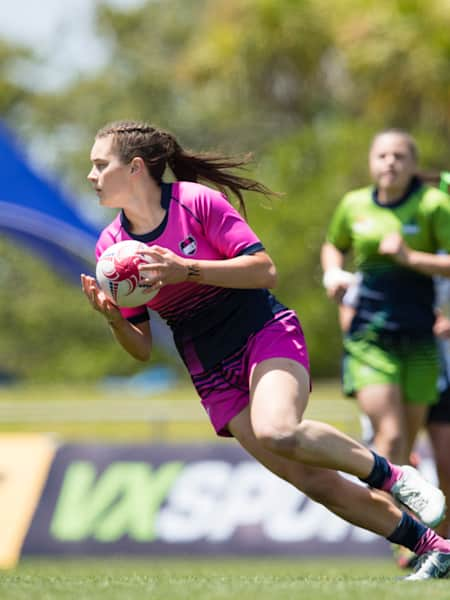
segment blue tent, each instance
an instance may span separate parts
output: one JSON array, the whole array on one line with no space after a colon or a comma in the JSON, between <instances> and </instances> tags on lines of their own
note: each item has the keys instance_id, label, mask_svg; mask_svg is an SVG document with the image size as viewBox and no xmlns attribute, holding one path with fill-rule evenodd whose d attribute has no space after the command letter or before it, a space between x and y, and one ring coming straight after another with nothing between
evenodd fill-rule
<instances>
[{"instance_id":1,"label":"blue tent","mask_svg":"<svg viewBox=\"0 0 450 600\"><path fill-rule=\"evenodd\" d=\"M55 183L48 181L34 172L10 131L0 123L0 168L3 178L0 187L0 232L10 237L22 247L28 248L34 255L38 255L60 274L67 279L78 285L80 281L80 272L91 274L95 273L95 246L100 230L86 220L76 210L72 201L57 188ZM152 313L152 328L155 341L173 352L174 345L167 327L157 315Z\"/></svg>"},{"instance_id":2,"label":"blue tent","mask_svg":"<svg viewBox=\"0 0 450 600\"><path fill-rule=\"evenodd\" d=\"M92 272L94 267L94 249L99 230L85 220L73 207L73 203L52 183L46 181L32 170L10 131L0 124L0 164L3 177L0 188L0 232L9 236L20 245L28 248L35 254L39 255L62 275L79 282L80 272Z\"/></svg>"}]
</instances>

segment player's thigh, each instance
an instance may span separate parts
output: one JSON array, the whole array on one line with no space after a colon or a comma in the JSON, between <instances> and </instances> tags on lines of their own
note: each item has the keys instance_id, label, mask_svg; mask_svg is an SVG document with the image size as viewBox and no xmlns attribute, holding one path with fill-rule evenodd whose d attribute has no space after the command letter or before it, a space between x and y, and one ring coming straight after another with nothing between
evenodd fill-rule
<instances>
[{"instance_id":1,"label":"player's thigh","mask_svg":"<svg viewBox=\"0 0 450 600\"><path fill-rule=\"evenodd\" d=\"M254 430L266 429L269 424L275 429L280 428L285 429L294 428L301 419L307 404L310 390L310 380L308 372L303 365L289 358L271 358L256 365L252 372L250 380L250 417Z\"/></svg>"}]
</instances>

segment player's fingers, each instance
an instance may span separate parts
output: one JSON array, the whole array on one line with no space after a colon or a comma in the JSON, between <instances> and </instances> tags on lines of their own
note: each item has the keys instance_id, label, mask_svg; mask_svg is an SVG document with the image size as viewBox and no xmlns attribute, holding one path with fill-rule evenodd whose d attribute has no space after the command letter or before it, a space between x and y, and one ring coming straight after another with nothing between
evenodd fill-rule
<instances>
[{"instance_id":1,"label":"player's fingers","mask_svg":"<svg viewBox=\"0 0 450 600\"><path fill-rule=\"evenodd\" d=\"M83 291L86 291L88 284L88 278L85 274L81 274L80 278L81 280L81 286Z\"/></svg>"},{"instance_id":2,"label":"player's fingers","mask_svg":"<svg viewBox=\"0 0 450 600\"><path fill-rule=\"evenodd\" d=\"M89 300L91 300L93 293L92 289L92 285L89 282L85 281L84 280L82 290Z\"/></svg>"},{"instance_id":3,"label":"player's fingers","mask_svg":"<svg viewBox=\"0 0 450 600\"><path fill-rule=\"evenodd\" d=\"M151 263L138 265L138 270L141 275L148 276L157 276L160 271L165 267L164 263L156 263Z\"/></svg>"},{"instance_id":4,"label":"player's fingers","mask_svg":"<svg viewBox=\"0 0 450 600\"><path fill-rule=\"evenodd\" d=\"M162 260L163 258L163 249L162 249L151 247L152 248L144 249L138 253L142 255L149 258L153 261L157 262Z\"/></svg>"},{"instance_id":5,"label":"player's fingers","mask_svg":"<svg viewBox=\"0 0 450 600\"><path fill-rule=\"evenodd\" d=\"M145 285L145 289L143 291L144 294L149 294L153 292L162 288L164 284L165 283L161 280L157 280L152 283L153 284Z\"/></svg>"}]
</instances>

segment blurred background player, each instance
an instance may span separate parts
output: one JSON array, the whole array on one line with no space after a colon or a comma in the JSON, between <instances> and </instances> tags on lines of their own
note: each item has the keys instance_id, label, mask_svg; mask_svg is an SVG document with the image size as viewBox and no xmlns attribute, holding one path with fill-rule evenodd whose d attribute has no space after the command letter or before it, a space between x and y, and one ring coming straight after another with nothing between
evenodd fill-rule
<instances>
[{"instance_id":1,"label":"blurred background player","mask_svg":"<svg viewBox=\"0 0 450 600\"><path fill-rule=\"evenodd\" d=\"M334 213L321 255L325 287L330 298L340 302L349 286L354 282L354 276L343 270L346 252L352 251L356 268L361 275L355 307L344 341L343 379L345 392L356 396L362 412L368 416L374 431L374 444L378 451L395 462L408 462L417 433L425 423L429 407L437 402L438 354L433 331L435 308L434 275L450 277L450 256L435 254L440 249L450 250L450 201L445 193L424 183L418 176L418 152L414 139L406 132L394 129L378 133L373 140L369 152L369 166L374 185L347 193Z\"/></svg>"},{"instance_id":2,"label":"blurred background player","mask_svg":"<svg viewBox=\"0 0 450 600\"><path fill-rule=\"evenodd\" d=\"M440 363L440 372L438 380L438 389L439 397L438 402L430 407L426 421L426 429L431 445L439 484L447 500L450 496L450 349L450 279L435 277L437 302L436 319L434 331L438 344ZM348 330L355 311L354 307L357 297L359 276L355 273L355 282L348 290L339 306L339 319L340 325L344 336ZM397 564L402 568L408 568L415 565L415 555L404 548L396 548L394 552ZM362 439L368 446L372 446L374 442L374 431L370 420L366 415L362 415L361 421ZM435 529L444 537L448 537L450 533L450 512L446 513L445 519ZM410 463L417 467L420 466L420 455L417 451L413 451L410 457Z\"/></svg>"},{"instance_id":3,"label":"blurred background player","mask_svg":"<svg viewBox=\"0 0 450 600\"><path fill-rule=\"evenodd\" d=\"M433 329L434 334L438 342L440 374L438 381L438 402L430 407L426 419L426 427L433 451L440 486L447 498L450 498L450 343L450 279L443 277L435 277L434 282L436 293L436 318ZM345 272L345 278L351 282L339 306L339 323L342 331L345 336L351 328L351 324L356 312L362 277L361 273L354 273ZM365 413L361 420L363 441L369 445L374 445L376 449L375 434L371 419ZM449 173L444 173L440 175L428 174L421 174L420 179L436 186L447 193L448 189ZM415 555L403 548L398 548L395 552L397 564L405 569L414 565ZM443 537L449 536L450 516L449 513L436 529ZM421 457L414 451L410 456L410 464L418 465ZM345 365L342 370L345 374Z\"/></svg>"}]
</instances>

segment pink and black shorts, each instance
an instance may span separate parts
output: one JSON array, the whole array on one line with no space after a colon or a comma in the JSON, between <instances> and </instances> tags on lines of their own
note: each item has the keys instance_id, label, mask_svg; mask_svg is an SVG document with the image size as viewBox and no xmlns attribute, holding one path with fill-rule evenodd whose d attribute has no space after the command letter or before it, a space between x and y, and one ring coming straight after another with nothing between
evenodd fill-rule
<instances>
[{"instance_id":1,"label":"pink and black shorts","mask_svg":"<svg viewBox=\"0 0 450 600\"><path fill-rule=\"evenodd\" d=\"M227 427L228 423L248 405L250 400L249 385L252 372L256 365L268 359L275 358L286 358L301 363L309 373L309 359L305 340L301 326L294 311L288 310L278 314L259 331L250 336L247 343L232 355L223 360L210 370L191 375L195 387L201 399L202 403L218 436L232 437Z\"/></svg>"}]
</instances>

